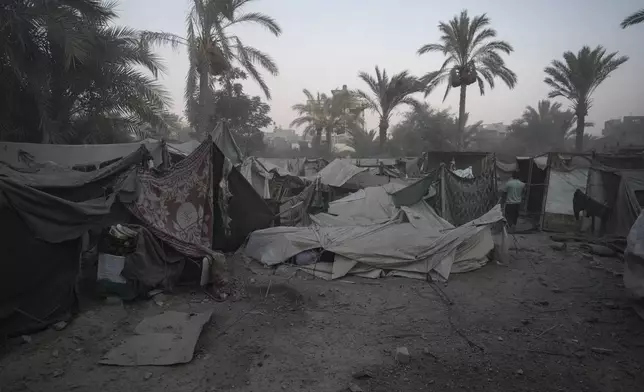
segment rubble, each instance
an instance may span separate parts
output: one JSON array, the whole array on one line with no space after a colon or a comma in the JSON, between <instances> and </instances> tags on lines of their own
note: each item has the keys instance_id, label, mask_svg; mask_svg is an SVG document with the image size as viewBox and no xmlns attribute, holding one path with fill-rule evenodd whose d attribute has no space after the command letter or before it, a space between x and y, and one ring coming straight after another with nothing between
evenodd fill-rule
<instances>
[{"instance_id":1,"label":"rubble","mask_svg":"<svg viewBox=\"0 0 644 392\"><path fill-rule=\"evenodd\" d=\"M395 358L398 363L405 364L409 363L411 358L410 354L407 348L405 347L398 347L395 352Z\"/></svg>"}]
</instances>

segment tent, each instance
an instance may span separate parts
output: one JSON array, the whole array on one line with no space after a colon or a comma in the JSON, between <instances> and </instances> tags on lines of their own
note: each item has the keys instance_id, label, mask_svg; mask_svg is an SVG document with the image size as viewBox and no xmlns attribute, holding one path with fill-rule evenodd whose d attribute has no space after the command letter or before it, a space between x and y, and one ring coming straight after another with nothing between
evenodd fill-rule
<instances>
[{"instance_id":1,"label":"tent","mask_svg":"<svg viewBox=\"0 0 644 392\"><path fill-rule=\"evenodd\" d=\"M301 255L322 250L322 260L326 255L332 255L332 261L316 261L300 266L306 271L325 279L336 279L349 274L374 278L384 274L420 278L431 276L436 279L447 280L451 272L464 272L481 267L486 263L488 254L494 247L490 226L502 219L501 208L497 206L481 217L457 228L443 226L408 215L403 211L387 222L367 225L326 225L314 224L307 227L277 227L260 230L252 233L244 250L246 254L269 266L283 263L292 258L310 259Z\"/></svg>"},{"instance_id":2,"label":"tent","mask_svg":"<svg viewBox=\"0 0 644 392\"><path fill-rule=\"evenodd\" d=\"M58 162L21 161L10 154L2 157L15 164L0 163L0 217L3 237L2 294L0 304L0 333L10 335L44 327L67 317L74 309L76 302L76 284L80 271L80 255L85 249L89 232L97 235L105 228L117 223L135 224L141 234L136 259L123 271L149 285L162 284L171 276L179 277L185 257L200 259L205 255L217 256L212 249L233 249L241 244L251 231L269 226L272 215L267 207L237 170L233 168L216 145L207 140L181 161L169 167L149 170L150 151L142 144L126 156L106 164L97 163L94 171L79 171L74 160L74 151L79 151L79 162L86 165L85 146L54 146L53 150L64 150L68 154ZM42 147L5 145L8 151L24 155L23 151L47 151ZM109 158L132 149L118 146ZM56 157L51 152L40 156Z\"/></svg>"}]
</instances>

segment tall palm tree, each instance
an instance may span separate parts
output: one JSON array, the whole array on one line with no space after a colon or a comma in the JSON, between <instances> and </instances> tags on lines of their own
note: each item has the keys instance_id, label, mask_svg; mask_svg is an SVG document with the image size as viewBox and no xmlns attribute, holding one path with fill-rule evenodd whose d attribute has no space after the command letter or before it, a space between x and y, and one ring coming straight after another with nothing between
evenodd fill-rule
<instances>
[{"instance_id":1,"label":"tall palm tree","mask_svg":"<svg viewBox=\"0 0 644 392\"><path fill-rule=\"evenodd\" d=\"M423 45L418 51L419 55L431 52L440 52L447 57L439 70L426 74L422 79L426 87L425 95L429 94L437 85L443 82L448 82L443 102L452 88L460 87L459 114L459 132L463 133L465 124L466 100L466 90L468 86L476 82L479 86L480 94L484 95L486 81L490 88L495 88L495 78L500 78L510 89L514 88L517 82L517 75L506 66L501 54L509 54L513 52L512 46L505 41L495 40L497 34L496 30L490 27L490 20L485 14L469 18L468 11L464 10L447 23L441 22L438 27L441 33L440 43Z\"/></svg>"},{"instance_id":2,"label":"tall palm tree","mask_svg":"<svg viewBox=\"0 0 644 392\"><path fill-rule=\"evenodd\" d=\"M140 40L140 32L128 28L114 27L111 23L116 17L112 3L98 0L62 0L54 2L46 0L18 1L0 7L0 83L0 98L0 136L10 140L48 143L52 142L81 143L108 140L126 141L132 132L145 122L159 126L165 124L161 116L169 101L168 96L153 79L164 70L159 58Z\"/></svg>"},{"instance_id":3,"label":"tall palm tree","mask_svg":"<svg viewBox=\"0 0 644 392\"><path fill-rule=\"evenodd\" d=\"M267 54L254 47L244 44L238 35L233 32L234 27L249 23L263 27L276 36L281 35L281 29L277 22L271 17L259 12L245 12L244 8L251 0L191 0L192 5L187 21L187 36L183 37L167 33L149 33L144 37L151 42L169 43L174 47L181 45L188 47L189 68L186 80L185 96L186 100L186 110L189 122L204 134L209 131L212 112L212 77L225 75L236 67L240 67L257 82L269 100L271 96L269 88L257 67L261 67L274 76L278 74L278 68L273 59Z\"/></svg>"},{"instance_id":4,"label":"tall palm tree","mask_svg":"<svg viewBox=\"0 0 644 392\"><path fill-rule=\"evenodd\" d=\"M385 70L381 71L377 65L375 68L375 78L371 75L365 72L359 72L358 77L368 85L369 93L358 89L357 93L358 97L364 101L367 108L377 113L379 117L379 143L381 152L383 151L389 125L394 109L402 105L406 105L417 106L419 103L411 96L415 93L422 91L422 87L417 78L412 76L406 71L395 74L390 78Z\"/></svg>"},{"instance_id":5,"label":"tall palm tree","mask_svg":"<svg viewBox=\"0 0 644 392\"><path fill-rule=\"evenodd\" d=\"M304 89L303 91L307 99L305 103L293 105L292 109L298 113L298 117L291 122L291 126L298 127L305 124L304 134L313 135L313 143L314 147L319 149L320 145L322 132L325 131L328 150L329 155L333 148L331 140L333 133L340 132L350 132L361 127L364 124L359 112L349 110L357 105L354 104L355 96L351 92L335 94L328 96L323 93L318 93L315 98L308 89Z\"/></svg>"},{"instance_id":6,"label":"tall palm tree","mask_svg":"<svg viewBox=\"0 0 644 392\"><path fill-rule=\"evenodd\" d=\"M644 22L644 9L642 9L632 14L623 20L620 27L624 28L637 24Z\"/></svg>"},{"instance_id":7,"label":"tall palm tree","mask_svg":"<svg viewBox=\"0 0 644 392\"><path fill-rule=\"evenodd\" d=\"M325 111L325 107L328 97L324 94L317 93L315 97L309 90L305 89L303 91L306 97L306 102L293 105L292 110L296 111L298 115L290 124L291 127L299 127L305 124L304 135L309 135L313 137L313 147L317 152L320 146L322 133L326 126L327 122Z\"/></svg>"},{"instance_id":8,"label":"tall palm tree","mask_svg":"<svg viewBox=\"0 0 644 392\"><path fill-rule=\"evenodd\" d=\"M597 46L594 50L585 45L577 54L569 51L563 54L564 61L554 60L544 70L547 76L544 81L552 90L548 93L549 98L563 97L570 101L576 117L576 151L581 152L583 148L585 120L592 103L591 97L596 88L614 71L622 64L628 60L627 56L618 56L617 52L607 54L603 46Z\"/></svg>"}]
</instances>

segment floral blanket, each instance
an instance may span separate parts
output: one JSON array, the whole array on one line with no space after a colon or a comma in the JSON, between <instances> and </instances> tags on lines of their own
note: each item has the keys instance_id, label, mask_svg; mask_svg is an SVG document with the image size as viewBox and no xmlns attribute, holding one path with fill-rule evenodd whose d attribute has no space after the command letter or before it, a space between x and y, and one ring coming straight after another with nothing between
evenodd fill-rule
<instances>
[{"instance_id":1,"label":"floral blanket","mask_svg":"<svg viewBox=\"0 0 644 392\"><path fill-rule=\"evenodd\" d=\"M210 253L212 243L213 197L212 142L204 142L190 155L175 165L167 172L161 173L149 171L138 174L140 185L139 197L135 202L128 205L128 209L138 218L143 221L154 234L183 254L194 257L201 257Z\"/></svg>"}]
</instances>

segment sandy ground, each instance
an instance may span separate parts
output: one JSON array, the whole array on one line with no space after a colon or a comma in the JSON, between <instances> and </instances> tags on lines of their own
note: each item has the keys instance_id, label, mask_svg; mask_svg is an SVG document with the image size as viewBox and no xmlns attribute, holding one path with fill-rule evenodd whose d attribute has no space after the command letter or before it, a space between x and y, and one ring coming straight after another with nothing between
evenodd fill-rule
<instances>
[{"instance_id":1,"label":"sandy ground","mask_svg":"<svg viewBox=\"0 0 644 392\"><path fill-rule=\"evenodd\" d=\"M352 383L367 391L644 391L644 322L631 309L622 284L622 263L616 258L596 258L592 260L570 247L565 251L553 251L545 234L517 235L518 250L513 250L510 266L491 264L477 271L452 276L446 286L396 277L377 280L355 279L328 282L282 267L274 272L236 258L235 278L240 295L222 303L211 302L202 292L166 294L161 306L150 300L123 305L96 305L86 309L63 331L48 330L31 336L31 344L17 339L5 343L0 356L0 391L239 391L344 391ZM213 321L204 328L192 363L165 367L118 367L98 365L97 361L110 349L123 340L143 318L168 310L193 312L213 309ZM396 364L392 352L403 345L411 352L410 364Z\"/></svg>"}]
</instances>

